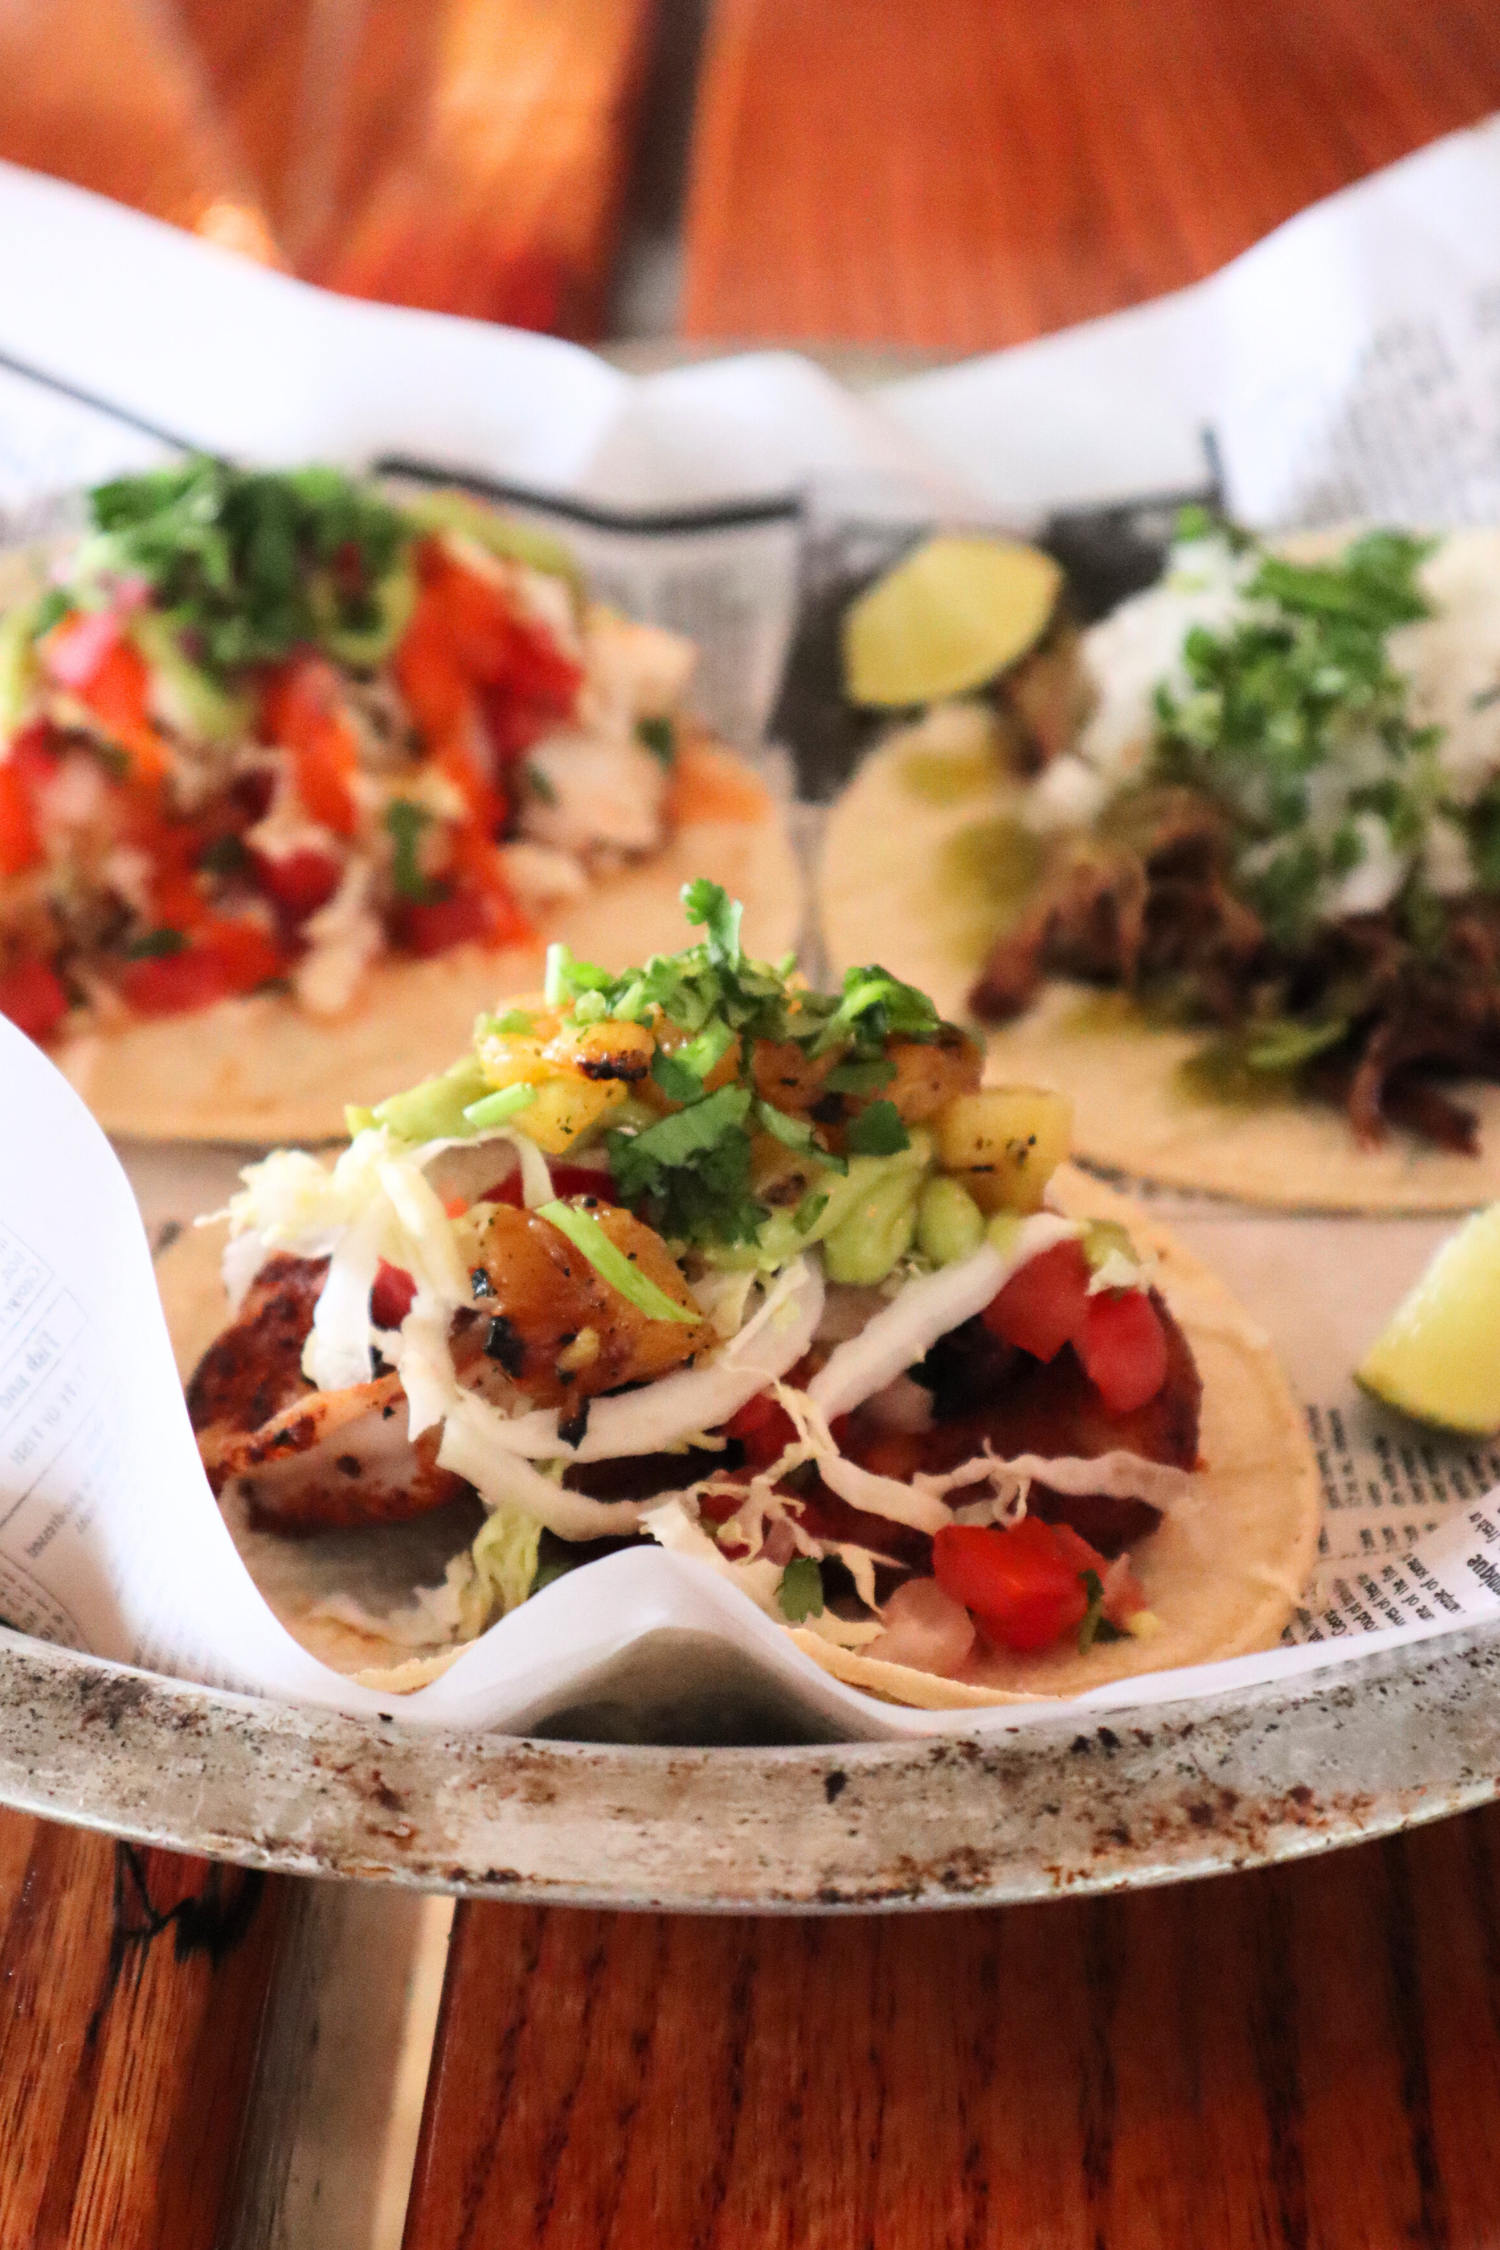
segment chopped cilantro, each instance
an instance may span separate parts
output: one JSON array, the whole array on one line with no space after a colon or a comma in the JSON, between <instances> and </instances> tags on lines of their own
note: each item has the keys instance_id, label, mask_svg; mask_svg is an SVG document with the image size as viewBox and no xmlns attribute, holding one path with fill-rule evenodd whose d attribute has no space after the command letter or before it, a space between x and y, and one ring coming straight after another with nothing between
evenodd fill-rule
<instances>
[{"instance_id":1,"label":"chopped cilantro","mask_svg":"<svg viewBox=\"0 0 1500 2250\"><path fill-rule=\"evenodd\" d=\"M894 1105L882 1099L873 1103L852 1121L845 1137L850 1155L887 1156L896 1154L910 1147L910 1138Z\"/></svg>"},{"instance_id":2,"label":"chopped cilantro","mask_svg":"<svg viewBox=\"0 0 1500 2250\"><path fill-rule=\"evenodd\" d=\"M751 1241L771 1214L751 1186L751 1130L759 1128L827 1170L844 1173L846 1162L825 1148L809 1120L789 1115L761 1098L752 1073L756 1042L798 1045L809 1056L832 1054L837 1072L853 1071L850 1088L871 1093L895 1076L883 1045L892 1036L931 1041L945 1029L927 996L875 966L849 972L838 995L815 994L790 981L791 961L773 965L752 959L743 949L740 906L718 885L701 879L686 885L681 898L689 921L705 933L698 944L614 976L556 944L548 950L546 1000L580 1024L611 1020L652 1024L668 1035L652 1057L651 1080L679 1109L636 1132L620 1126L605 1136L617 1191L669 1239L729 1245ZM910 1144L892 1103L875 1102L854 1125L850 1146L860 1153L894 1153ZM708 1093L705 1082L733 1055L734 1077Z\"/></svg>"},{"instance_id":3,"label":"chopped cilantro","mask_svg":"<svg viewBox=\"0 0 1500 2250\"><path fill-rule=\"evenodd\" d=\"M1265 1072L1289 1071L1336 1046L1348 1036L1349 1026L1347 1020L1337 1019L1321 1023L1300 1023L1286 1018L1249 1024L1244 1035L1244 1061L1250 1069Z\"/></svg>"},{"instance_id":4,"label":"chopped cilantro","mask_svg":"<svg viewBox=\"0 0 1500 2250\"><path fill-rule=\"evenodd\" d=\"M249 863L249 853L241 837L231 832L217 838L200 853L196 864L201 871L218 876L224 876L238 871Z\"/></svg>"},{"instance_id":5,"label":"chopped cilantro","mask_svg":"<svg viewBox=\"0 0 1500 2250\"><path fill-rule=\"evenodd\" d=\"M777 1601L788 1621L799 1625L810 1616L821 1616L824 1611L824 1596L820 1565L814 1557L799 1554L785 1567L777 1588Z\"/></svg>"},{"instance_id":6,"label":"chopped cilantro","mask_svg":"<svg viewBox=\"0 0 1500 2250\"><path fill-rule=\"evenodd\" d=\"M1360 863L1366 847L1351 815L1374 811L1386 823L1394 850L1409 853L1420 845L1435 796L1435 730L1415 727L1409 715L1407 682L1391 661L1386 638L1396 628L1430 614L1417 574L1430 547L1403 532L1379 531L1357 540L1335 561L1305 565L1257 550L1238 613L1220 630L1197 624L1186 634L1181 655L1187 690L1163 683L1156 689L1152 778L1186 785L1209 797L1229 815L1235 834L1235 884L1278 944L1293 950L1307 939L1328 886ZM1325 818L1311 830L1312 775L1329 766L1316 788ZM1348 773L1340 798L1328 786L1341 765ZM1236 543L1243 552L1255 546L1242 534Z\"/></svg>"},{"instance_id":7,"label":"chopped cilantro","mask_svg":"<svg viewBox=\"0 0 1500 2250\"><path fill-rule=\"evenodd\" d=\"M639 718L635 723L634 731L637 741L645 748L665 767L671 767L675 758L675 733L672 720L667 716Z\"/></svg>"},{"instance_id":8,"label":"chopped cilantro","mask_svg":"<svg viewBox=\"0 0 1500 2250\"><path fill-rule=\"evenodd\" d=\"M896 1067L886 1056L882 1055L871 1059L841 1064L829 1073L823 1082L827 1092L860 1095L877 1092L896 1076Z\"/></svg>"},{"instance_id":9,"label":"chopped cilantro","mask_svg":"<svg viewBox=\"0 0 1500 2250\"><path fill-rule=\"evenodd\" d=\"M383 820L393 842L392 883L398 895L415 903L427 903L434 895L434 886L422 871L419 858L419 840L434 816L423 806L407 799L395 799L387 806Z\"/></svg>"},{"instance_id":10,"label":"chopped cilantro","mask_svg":"<svg viewBox=\"0 0 1500 2250\"><path fill-rule=\"evenodd\" d=\"M806 1236L816 1224L829 1204L830 1197L827 1192L810 1191L802 1197L794 1213L793 1224L799 1234Z\"/></svg>"},{"instance_id":11,"label":"chopped cilantro","mask_svg":"<svg viewBox=\"0 0 1500 2250\"><path fill-rule=\"evenodd\" d=\"M48 588L39 599L32 620L32 633L39 639L67 615L73 604L69 593L59 585Z\"/></svg>"},{"instance_id":12,"label":"chopped cilantro","mask_svg":"<svg viewBox=\"0 0 1500 2250\"><path fill-rule=\"evenodd\" d=\"M130 960L158 959L172 957L186 950L189 942L183 932L173 927L160 926L132 941L125 949L125 957Z\"/></svg>"},{"instance_id":13,"label":"chopped cilantro","mask_svg":"<svg viewBox=\"0 0 1500 2250\"><path fill-rule=\"evenodd\" d=\"M532 795L547 806L555 806L558 800L556 788L545 771L532 761L527 761L524 770L526 784Z\"/></svg>"},{"instance_id":14,"label":"chopped cilantro","mask_svg":"<svg viewBox=\"0 0 1500 2250\"><path fill-rule=\"evenodd\" d=\"M767 1211L750 1190L750 1140L743 1128L753 1100L749 1088L731 1083L635 1134L617 1130L605 1135L614 1181L627 1204L643 1207L652 1225L669 1240L737 1242L752 1240Z\"/></svg>"},{"instance_id":15,"label":"chopped cilantro","mask_svg":"<svg viewBox=\"0 0 1500 2250\"><path fill-rule=\"evenodd\" d=\"M328 467L279 472L244 471L204 455L171 467L102 484L90 496L97 534L79 556L79 575L84 581L126 577L146 580L157 608L172 617L202 668L216 674L284 658L304 644L339 652L349 636L380 632L382 588L404 559L414 527L377 492Z\"/></svg>"}]
</instances>

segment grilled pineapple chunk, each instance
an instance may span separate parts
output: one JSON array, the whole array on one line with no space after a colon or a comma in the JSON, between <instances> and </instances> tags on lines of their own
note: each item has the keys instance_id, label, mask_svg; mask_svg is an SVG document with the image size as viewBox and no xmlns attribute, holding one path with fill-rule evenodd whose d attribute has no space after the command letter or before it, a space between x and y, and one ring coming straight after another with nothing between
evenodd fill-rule
<instances>
[{"instance_id":1,"label":"grilled pineapple chunk","mask_svg":"<svg viewBox=\"0 0 1500 2250\"><path fill-rule=\"evenodd\" d=\"M1006 1209L1030 1214L1041 1207L1046 1184L1071 1146L1073 1108L1069 1098L1051 1091L1025 1087L996 1087L958 1096L943 1108L936 1120L939 1161L944 1171L958 1178L986 1214Z\"/></svg>"}]
</instances>

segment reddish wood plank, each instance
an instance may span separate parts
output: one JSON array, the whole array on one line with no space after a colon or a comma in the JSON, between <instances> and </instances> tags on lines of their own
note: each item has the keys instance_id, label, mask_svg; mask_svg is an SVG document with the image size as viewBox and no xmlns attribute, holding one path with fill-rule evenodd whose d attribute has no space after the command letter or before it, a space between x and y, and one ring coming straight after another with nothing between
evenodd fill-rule
<instances>
[{"instance_id":1,"label":"reddish wood plank","mask_svg":"<svg viewBox=\"0 0 1500 2250\"><path fill-rule=\"evenodd\" d=\"M387 4L372 7L353 88L344 106L341 145L331 161L324 227L303 245L298 264L309 277L353 294L471 314L581 337L598 331L613 257L652 8L650 0L449 0L425 13Z\"/></svg>"},{"instance_id":2,"label":"reddish wood plank","mask_svg":"<svg viewBox=\"0 0 1500 2250\"><path fill-rule=\"evenodd\" d=\"M717 0L701 87L687 228L683 328L690 337L820 339L968 352L1002 345L1143 299L1206 274L1305 205L1500 104L1500 13L1478 0L1265 0L1249 8L1215 0L1029 0L1025 7L956 0L935 11L925 0Z\"/></svg>"},{"instance_id":3,"label":"reddish wood plank","mask_svg":"<svg viewBox=\"0 0 1500 2250\"><path fill-rule=\"evenodd\" d=\"M205 83L194 51L169 6L150 0L13 0L0 8L0 158L64 177L262 259L278 254L256 192Z\"/></svg>"},{"instance_id":4,"label":"reddish wood plank","mask_svg":"<svg viewBox=\"0 0 1500 2250\"><path fill-rule=\"evenodd\" d=\"M761 2250L937 2250L1003 2242L1008 2250L1093 2250L1102 2242L1187 2250L1318 2244L1321 2250L1387 2250L1396 2242L1466 2250L1494 2244L1500 2188L1500 1810L1487 1810L1417 1834L1295 1866L1162 1891L986 1912L818 1921L641 1917L472 1905L459 1910L405 2240L406 2250L681 2250L754 2244Z\"/></svg>"},{"instance_id":5,"label":"reddish wood plank","mask_svg":"<svg viewBox=\"0 0 1500 2250\"><path fill-rule=\"evenodd\" d=\"M0 1818L0 2121L0 2243L46 2250L208 2250L226 2221L258 2033L291 1884L2 1812Z\"/></svg>"}]
</instances>

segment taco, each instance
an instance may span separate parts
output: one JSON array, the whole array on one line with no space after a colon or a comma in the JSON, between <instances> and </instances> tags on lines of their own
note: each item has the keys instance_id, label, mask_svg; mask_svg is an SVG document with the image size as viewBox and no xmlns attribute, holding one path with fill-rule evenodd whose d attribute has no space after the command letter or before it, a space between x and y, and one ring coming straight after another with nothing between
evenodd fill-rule
<instances>
[{"instance_id":1,"label":"taco","mask_svg":"<svg viewBox=\"0 0 1500 2250\"><path fill-rule=\"evenodd\" d=\"M252 474L205 459L102 486L90 495L93 533L11 599L0 620L0 1011L45 1045L110 1130L225 1138L332 1138L343 1106L442 1067L493 993L537 978L548 938L610 956L672 943L681 882L704 867L745 896L759 943L778 951L796 936L797 876L778 815L761 781L683 714L692 644L587 601L574 563L557 541L452 491L397 495L323 468Z\"/></svg>"},{"instance_id":2,"label":"taco","mask_svg":"<svg viewBox=\"0 0 1500 2250\"><path fill-rule=\"evenodd\" d=\"M545 989L481 1019L471 1048L446 1074L361 1114L336 1164L284 1150L245 1170L222 1259L230 1320L205 1236L177 1245L159 1269L204 1463L254 1574L289 1628L329 1662L409 1683L554 1577L629 1542L653 1540L728 1577L830 1671L895 1699L947 1708L1048 1693L1271 1645L1287 1620L1315 1553L1319 1484L1298 1415L1268 1347L1211 1276L1140 1215L1066 1166L1068 1105L1053 1094L980 1087L981 1051L913 988L872 966L824 995L742 951L738 907L702 881L684 894L700 943L618 975L554 950Z\"/></svg>"},{"instance_id":3,"label":"taco","mask_svg":"<svg viewBox=\"0 0 1500 2250\"><path fill-rule=\"evenodd\" d=\"M1184 525L1164 579L1081 636L1083 721L1064 745L1018 734L993 694L947 701L895 729L869 757L831 816L822 870L822 921L835 964L859 959L877 934L884 956L959 1018L987 1026L992 1069L1064 1088L1076 1101L1079 1154L1123 1173L1285 1206L1354 1210L1467 1208L1500 1192L1500 534L1468 531L1431 543L1390 531L1298 542L1276 552L1201 516Z\"/></svg>"}]
</instances>

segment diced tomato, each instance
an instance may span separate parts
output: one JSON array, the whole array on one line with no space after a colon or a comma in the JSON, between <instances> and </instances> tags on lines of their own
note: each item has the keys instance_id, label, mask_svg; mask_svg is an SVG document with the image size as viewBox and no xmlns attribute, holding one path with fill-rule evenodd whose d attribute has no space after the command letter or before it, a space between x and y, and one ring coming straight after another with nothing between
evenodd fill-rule
<instances>
[{"instance_id":1,"label":"diced tomato","mask_svg":"<svg viewBox=\"0 0 1500 2250\"><path fill-rule=\"evenodd\" d=\"M35 1041L45 1040L57 1027L69 1009L68 997L54 970L41 960L24 961L0 977L0 1013Z\"/></svg>"},{"instance_id":2,"label":"diced tomato","mask_svg":"<svg viewBox=\"0 0 1500 2250\"><path fill-rule=\"evenodd\" d=\"M281 856L252 851L256 879L261 889L285 910L293 922L299 922L328 902L338 887L342 870L335 855L307 847Z\"/></svg>"},{"instance_id":3,"label":"diced tomato","mask_svg":"<svg viewBox=\"0 0 1500 2250\"><path fill-rule=\"evenodd\" d=\"M185 1012L209 1005L218 999L248 992L279 973L283 964L275 943L256 923L209 917L184 951L127 964L120 976L120 989L127 1003L141 1015L156 1016Z\"/></svg>"},{"instance_id":4,"label":"diced tomato","mask_svg":"<svg viewBox=\"0 0 1500 2250\"><path fill-rule=\"evenodd\" d=\"M796 1439L796 1427L784 1408L766 1392L749 1399L723 1426L723 1435L740 1442L745 1448L747 1466L757 1470L769 1468Z\"/></svg>"},{"instance_id":5,"label":"diced tomato","mask_svg":"<svg viewBox=\"0 0 1500 2250\"><path fill-rule=\"evenodd\" d=\"M416 1283L411 1274L382 1258L379 1262L376 1278L371 1290L370 1315L373 1325L386 1330L398 1329L410 1310L416 1294Z\"/></svg>"},{"instance_id":6,"label":"diced tomato","mask_svg":"<svg viewBox=\"0 0 1500 2250\"><path fill-rule=\"evenodd\" d=\"M1030 1260L1010 1278L981 1316L986 1327L995 1335L1044 1361L1051 1361L1060 1349L1081 1332L1090 1302L1088 1294L1090 1271L1082 1247L1076 1240L1063 1241Z\"/></svg>"},{"instance_id":7,"label":"diced tomato","mask_svg":"<svg viewBox=\"0 0 1500 2250\"><path fill-rule=\"evenodd\" d=\"M1053 1527L1030 1515L1010 1529L954 1524L938 1530L933 1539L933 1570L940 1588L971 1613L984 1636L994 1644L1019 1652L1045 1648L1081 1623L1089 1606L1080 1571L1087 1567L1106 1568L1100 1557L1083 1566Z\"/></svg>"},{"instance_id":8,"label":"diced tomato","mask_svg":"<svg viewBox=\"0 0 1500 2250\"><path fill-rule=\"evenodd\" d=\"M429 958L463 942L480 942L488 939L489 917L485 899L475 891L456 890L446 897L425 902L402 902L394 917L397 940L408 950L422 958Z\"/></svg>"},{"instance_id":9,"label":"diced tomato","mask_svg":"<svg viewBox=\"0 0 1500 2250\"><path fill-rule=\"evenodd\" d=\"M1075 1344L1086 1371L1112 1412L1126 1414L1144 1405L1158 1394L1167 1375L1168 1354L1165 1331L1148 1294L1141 1290L1105 1291L1090 1298L1081 1331L1075 1336Z\"/></svg>"},{"instance_id":10,"label":"diced tomato","mask_svg":"<svg viewBox=\"0 0 1500 2250\"><path fill-rule=\"evenodd\" d=\"M358 768L358 750L353 728L342 708L337 672L319 658L300 658L287 663L271 676L262 701L261 728L266 738L293 753L297 792L310 818L340 835L353 835L356 824L356 808L351 785Z\"/></svg>"},{"instance_id":11,"label":"diced tomato","mask_svg":"<svg viewBox=\"0 0 1500 2250\"><path fill-rule=\"evenodd\" d=\"M34 817L30 792L25 775L18 760L13 755L0 764L0 877L17 874L36 863L41 855L40 838Z\"/></svg>"}]
</instances>

